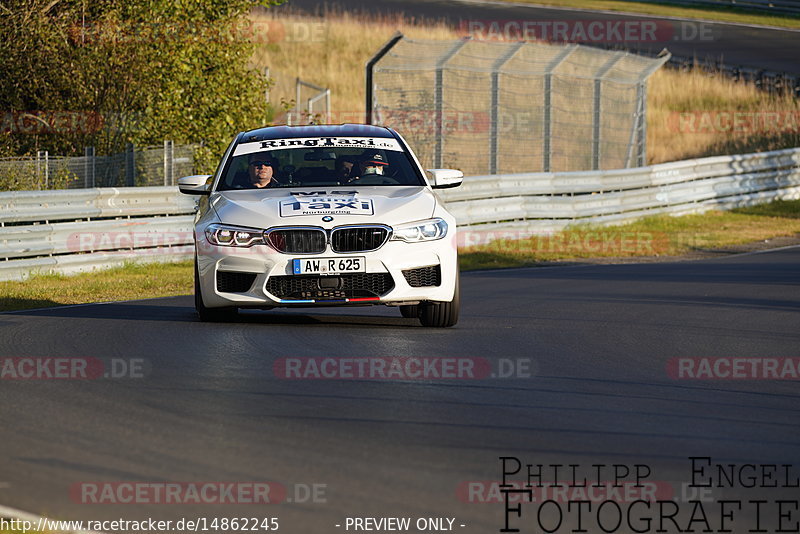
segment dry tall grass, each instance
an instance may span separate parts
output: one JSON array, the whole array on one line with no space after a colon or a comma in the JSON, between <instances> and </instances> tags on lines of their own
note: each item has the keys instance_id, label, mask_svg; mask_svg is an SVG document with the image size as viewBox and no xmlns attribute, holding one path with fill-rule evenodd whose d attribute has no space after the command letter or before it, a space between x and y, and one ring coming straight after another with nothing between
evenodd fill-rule
<instances>
[{"instance_id":1,"label":"dry tall grass","mask_svg":"<svg viewBox=\"0 0 800 534\"><path fill-rule=\"evenodd\" d=\"M800 128L792 126L791 120L800 121L800 105L792 96L775 97L762 92L752 84L735 82L719 75L710 75L701 71L681 72L664 68L654 74L648 85L648 118L647 123L648 163L657 163L704 156L750 152L800 146ZM459 39L459 33L440 22L416 22L397 17L376 18L329 12L318 18L269 14L253 18L264 23L277 22L285 33L284 38L259 46L252 60L254 68L269 66L276 84L271 93L273 103L295 99L294 82L296 77L331 89L333 117L355 121L363 116L365 92L364 85L364 67L367 60L398 30L410 38L444 40ZM738 120L736 128L725 128Z\"/></svg>"},{"instance_id":2,"label":"dry tall grass","mask_svg":"<svg viewBox=\"0 0 800 534\"><path fill-rule=\"evenodd\" d=\"M282 98L288 101L295 99L295 77L331 89L331 108L338 114L363 113L365 96L364 80L365 64L376 52L398 30L408 37L422 39L450 40L459 38L459 34L443 24L430 23L420 26L399 17L363 18L344 13L329 13L323 18L261 16L261 20L281 22L286 36L284 41L259 46L253 58L253 65L260 68L269 66L276 85L271 92L271 100L278 104ZM306 40L301 38L307 35L311 37Z\"/></svg>"},{"instance_id":3,"label":"dry tall grass","mask_svg":"<svg viewBox=\"0 0 800 534\"><path fill-rule=\"evenodd\" d=\"M790 95L778 96L768 94L758 89L754 84L736 82L722 75L706 73L699 69L688 72L661 69L650 78L648 94L648 160L653 163L705 156L753 152L800 146L800 102Z\"/></svg>"}]
</instances>

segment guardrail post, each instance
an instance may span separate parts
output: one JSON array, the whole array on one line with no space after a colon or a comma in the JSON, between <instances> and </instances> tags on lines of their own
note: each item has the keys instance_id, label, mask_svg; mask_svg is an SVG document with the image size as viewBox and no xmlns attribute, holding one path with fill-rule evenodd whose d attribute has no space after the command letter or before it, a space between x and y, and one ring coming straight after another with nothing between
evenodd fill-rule
<instances>
[{"instance_id":1,"label":"guardrail post","mask_svg":"<svg viewBox=\"0 0 800 534\"><path fill-rule=\"evenodd\" d=\"M126 147L125 158L125 166L126 170L125 181L126 186L131 186L131 187L135 185L135 148L133 143L128 143Z\"/></svg>"}]
</instances>

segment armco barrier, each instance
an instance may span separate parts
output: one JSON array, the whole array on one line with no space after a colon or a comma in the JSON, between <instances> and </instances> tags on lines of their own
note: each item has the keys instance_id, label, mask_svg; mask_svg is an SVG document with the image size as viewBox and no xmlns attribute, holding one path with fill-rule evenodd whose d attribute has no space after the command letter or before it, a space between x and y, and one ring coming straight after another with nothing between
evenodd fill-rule
<instances>
[{"instance_id":1,"label":"armco barrier","mask_svg":"<svg viewBox=\"0 0 800 534\"><path fill-rule=\"evenodd\" d=\"M730 209L782 199L800 199L800 148L765 153L705 158L632 169L559 173L535 173L467 177L461 187L438 192L458 220L461 231L498 232L514 231L523 234L553 233L575 224L622 224L648 215L697 213L713 209ZM33 272L71 273L119 265L127 261L174 261L193 258L193 215L197 198L180 194L176 187L136 187L75 190L0 193L0 280L23 279Z\"/></svg>"},{"instance_id":2,"label":"armco barrier","mask_svg":"<svg viewBox=\"0 0 800 534\"><path fill-rule=\"evenodd\" d=\"M506 231L511 230L532 234L554 232L574 224L621 224L649 215L698 213L713 209L730 209L784 199L800 199L800 148L763 153L714 157L669 163L633 169L560 173L536 173L467 177L461 187L439 193L464 230Z\"/></svg>"},{"instance_id":3,"label":"armco barrier","mask_svg":"<svg viewBox=\"0 0 800 534\"><path fill-rule=\"evenodd\" d=\"M194 253L192 237L196 198L181 194L176 187L157 187L103 188L76 190L13 192L0 193L0 280L19 280L37 272L45 273L52 272L68 274L121 265L130 261L178 261L192 258Z\"/></svg>"}]
</instances>

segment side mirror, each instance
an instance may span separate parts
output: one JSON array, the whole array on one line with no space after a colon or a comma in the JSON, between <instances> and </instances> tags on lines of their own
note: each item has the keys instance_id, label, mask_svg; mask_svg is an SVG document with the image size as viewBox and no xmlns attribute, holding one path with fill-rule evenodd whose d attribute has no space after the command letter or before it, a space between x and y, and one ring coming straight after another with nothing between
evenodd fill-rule
<instances>
[{"instance_id":1,"label":"side mirror","mask_svg":"<svg viewBox=\"0 0 800 534\"><path fill-rule=\"evenodd\" d=\"M212 175L195 175L191 176L179 178L178 182L178 186L181 193L192 195L209 195L211 184L208 182Z\"/></svg>"},{"instance_id":2,"label":"side mirror","mask_svg":"<svg viewBox=\"0 0 800 534\"><path fill-rule=\"evenodd\" d=\"M439 189L451 188L460 186L463 180L463 174L460 170L450 169L428 169L427 172L431 179L432 188Z\"/></svg>"}]
</instances>

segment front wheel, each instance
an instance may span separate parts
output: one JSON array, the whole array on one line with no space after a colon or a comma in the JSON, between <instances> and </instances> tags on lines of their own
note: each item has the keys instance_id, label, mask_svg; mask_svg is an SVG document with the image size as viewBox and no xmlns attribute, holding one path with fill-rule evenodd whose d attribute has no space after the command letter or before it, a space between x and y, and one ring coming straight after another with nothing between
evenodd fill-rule
<instances>
[{"instance_id":1,"label":"front wheel","mask_svg":"<svg viewBox=\"0 0 800 534\"><path fill-rule=\"evenodd\" d=\"M449 327L453 326L458 322L460 305L460 277L457 270L455 285L455 290L452 302L432 302L424 303L419 305L419 318L421 325L429 327Z\"/></svg>"},{"instance_id":2,"label":"front wheel","mask_svg":"<svg viewBox=\"0 0 800 534\"><path fill-rule=\"evenodd\" d=\"M238 309L235 307L213 308L207 308L204 304L199 279L199 271L197 261L195 261L194 283L194 288L195 306L199 319L204 322L225 322L233 320L238 316Z\"/></svg>"}]
</instances>

